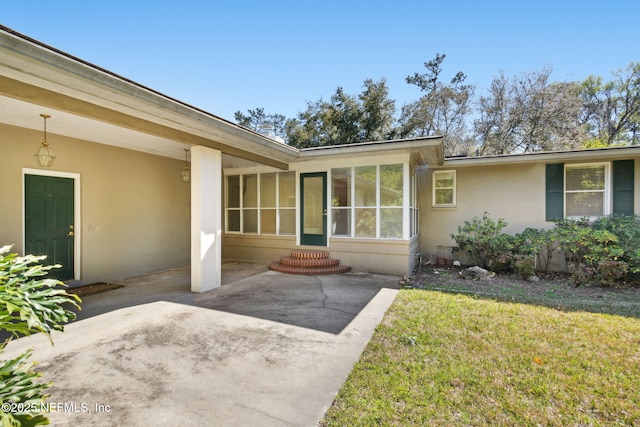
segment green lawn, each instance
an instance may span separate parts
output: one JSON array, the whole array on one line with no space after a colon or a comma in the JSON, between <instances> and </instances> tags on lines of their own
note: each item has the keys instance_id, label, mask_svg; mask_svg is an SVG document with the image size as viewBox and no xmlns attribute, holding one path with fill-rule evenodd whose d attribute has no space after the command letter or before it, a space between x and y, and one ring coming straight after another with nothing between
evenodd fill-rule
<instances>
[{"instance_id":1,"label":"green lawn","mask_svg":"<svg viewBox=\"0 0 640 427\"><path fill-rule=\"evenodd\" d=\"M565 312L535 305L505 302L427 290L402 290L393 303L324 419L322 425L333 426L411 425L422 426L597 426L640 425L640 319L613 315L582 312Z\"/></svg>"}]
</instances>

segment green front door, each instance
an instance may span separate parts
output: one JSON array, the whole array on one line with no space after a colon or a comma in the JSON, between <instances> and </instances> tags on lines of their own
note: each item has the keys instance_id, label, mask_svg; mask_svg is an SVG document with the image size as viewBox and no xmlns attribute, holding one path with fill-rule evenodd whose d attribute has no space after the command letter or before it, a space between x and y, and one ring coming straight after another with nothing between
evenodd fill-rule
<instances>
[{"instance_id":1,"label":"green front door","mask_svg":"<svg viewBox=\"0 0 640 427\"><path fill-rule=\"evenodd\" d=\"M61 268L50 270L49 277L65 280L74 279L74 182L73 178L67 178L33 175L25 175L25 253L35 255L47 255L47 259L42 262L46 265L61 264Z\"/></svg>"},{"instance_id":2,"label":"green front door","mask_svg":"<svg viewBox=\"0 0 640 427\"><path fill-rule=\"evenodd\" d=\"M327 246L327 175L324 171L317 173L308 173L300 174L301 208L301 244L306 245Z\"/></svg>"}]
</instances>

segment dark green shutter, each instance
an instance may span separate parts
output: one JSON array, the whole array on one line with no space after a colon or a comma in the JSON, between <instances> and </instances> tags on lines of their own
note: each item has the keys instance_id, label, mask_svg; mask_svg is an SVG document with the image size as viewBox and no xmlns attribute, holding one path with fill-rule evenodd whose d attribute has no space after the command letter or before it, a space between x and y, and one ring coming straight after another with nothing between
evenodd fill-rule
<instances>
[{"instance_id":1,"label":"dark green shutter","mask_svg":"<svg viewBox=\"0 0 640 427\"><path fill-rule=\"evenodd\" d=\"M634 215L634 159L629 160L621 160L613 161L613 214Z\"/></svg>"},{"instance_id":2,"label":"dark green shutter","mask_svg":"<svg viewBox=\"0 0 640 427\"><path fill-rule=\"evenodd\" d=\"M546 164L546 221L554 221L563 219L564 215L564 163L558 163L556 164Z\"/></svg>"}]
</instances>

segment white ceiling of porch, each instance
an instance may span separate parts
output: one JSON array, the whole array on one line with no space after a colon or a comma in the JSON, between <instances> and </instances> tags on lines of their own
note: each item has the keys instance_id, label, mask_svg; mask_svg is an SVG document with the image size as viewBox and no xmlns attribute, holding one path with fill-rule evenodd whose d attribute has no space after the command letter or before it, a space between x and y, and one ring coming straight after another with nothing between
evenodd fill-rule
<instances>
[{"instance_id":1,"label":"white ceiling of porch","mask_svg":"<svg viewBox=\"0 0 640 427\"><path fill-rule=\"evenodd\" d=\"M0 123L39 131L43 131L43 120L40 114L48 114L52 117L47 120L47 134L52 135L59 135L118 147L176 159L184 159L184 149L189 149L190 145L156 136L128 129L92 119L45 107L4 96L0 96ZM224 153L222 159L224 168L253 166L257 163L238 158Z\"/></svg>"}]
</instances>

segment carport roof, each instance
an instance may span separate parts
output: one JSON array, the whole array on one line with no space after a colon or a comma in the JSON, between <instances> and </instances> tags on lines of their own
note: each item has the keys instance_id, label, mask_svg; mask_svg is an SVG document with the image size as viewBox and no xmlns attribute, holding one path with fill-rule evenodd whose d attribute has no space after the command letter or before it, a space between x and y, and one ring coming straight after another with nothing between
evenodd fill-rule
<instances>
[{"instance_id":1,"label":"carport roof","mask_svg":"<svg viewBox=\"0 0 640 427\"><path fill-rule=\"evenodd\" d=\"M418 164L430 163L442 164L442 137L432 137L407 140L385 141L302 150L277 142L227 120L175 99L0 25L0 123L41 131L40 113L50 114L53 118L47 123L49 133L180 159L184 158L184 150L195 144L219 150L223 153L223 167L243 167L262 164L286 170L290 163L325 156L392 151L410 152L414 162Z\"/></svg>"}]
</instances>

